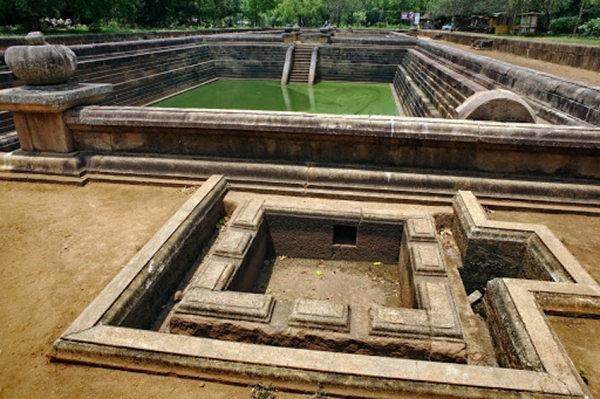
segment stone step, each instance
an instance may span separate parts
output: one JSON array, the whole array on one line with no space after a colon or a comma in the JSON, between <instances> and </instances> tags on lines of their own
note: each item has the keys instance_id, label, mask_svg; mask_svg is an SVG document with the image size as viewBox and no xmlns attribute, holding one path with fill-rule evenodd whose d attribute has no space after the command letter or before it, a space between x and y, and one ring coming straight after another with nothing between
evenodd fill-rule
<instances>
[{"instance_id":1,"label":"stone step","mask_svg":"<svg viewBox=\"0 0 600 399\"><path fill-rule=\"evenodd\" d=\"M144 62L144 60L132 60L128 63L116 66L99 66L90 70L90 68L83 69L76 74L77 78L81 81L94 82L109 82L121 81L129 76L133 78L136 76L142 76L150 71L158 72L167 70L177 66L200 62L200 56L183 61L178 59L170 60L158 58L150 62ZM140 62L143 62L144 68L139 68Z\"/></svg>"},{"instance_id":2,"label":"stone step","mask_svg":"<svg viewBox=\"0 0 600 399\"><path fill-rule=\"evenodd\" d=\"M447 85L447 87L451 87L456 92L454 97L461 97L466 98L478 91L486 90L486 88L470 81L460 74L434 60L430 60L415 52L409 52L409 53L405 61L408 63L414 63L429 72L430 75L434 75Z\"/></svg>"},{"instance_id":3,"label":"stone step","mask_svg":"<svg viewBox=\"0 0 600 399\"><path fill-rule=\"evenodd\" d=\"M454 114L454 109L460 102L455 99L445 88L439 85L432 79L430 75L417 68L409 68L408 65L405 69L408 75L412 77L414 81L418 81L420 87L430 100L444 117L452 118Z\"/></svg>"}]
</instances>

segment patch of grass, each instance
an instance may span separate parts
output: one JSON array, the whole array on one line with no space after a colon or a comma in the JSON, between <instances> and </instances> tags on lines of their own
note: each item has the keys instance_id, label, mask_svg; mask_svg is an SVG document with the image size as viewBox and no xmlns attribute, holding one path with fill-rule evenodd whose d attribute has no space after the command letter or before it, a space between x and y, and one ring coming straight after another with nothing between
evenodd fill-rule
<instances>
[{"instance_id":1,"label":"patch of grass","mask_svg":"<svg viewBox=\"0 0 600 399\"><path fill-rule=\"evenodd\" d=\"M318 385L318 389L314 394L309 397L312 399L325 399L329 398L329 397L325 391L322 382L319 382Z\"/></svg>"},{"instance_id":2,"label":"patch of grass","mask_svg":"<svg viewBox=\"0 0 600 399\"><path fill-rule=\"evenodd\" d=\"M580 366L579 369L579 373L584 382L589 385L591 378L590 374L589 374L583 366Z\"/></svg>"},{"instance_id":3,"label":"patch of grass","mask_svg":"<svg viewBox=\"0 0 600 399\"><path fill-rule=\"evenodd\" d=\"M583 45L596 46L600 46L600 38L593 38L580 35L565 35L543 36L525 36L503 35L490 35L490 38L497 37L510 38L512 39L523 40L545 42L567 44Z\"/></svg>"},{"instance_id":4,"label":"patch of grass","mask_svg":"<svg viewBox=\"0 0 600 399\"><path fill-rule=\"evenodd\" d=\"M263 385L261 382L252 386L251 399L276 399L276 389L271 388L270 384L268 385Z\"/></svg>"}]
</instances>

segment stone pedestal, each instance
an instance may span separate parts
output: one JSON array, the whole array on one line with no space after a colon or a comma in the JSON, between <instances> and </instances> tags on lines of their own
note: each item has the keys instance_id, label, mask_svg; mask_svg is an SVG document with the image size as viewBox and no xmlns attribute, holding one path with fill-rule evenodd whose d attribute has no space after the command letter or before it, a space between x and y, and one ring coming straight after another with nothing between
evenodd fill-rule
<instances>
[{"instance_id":1,"label":"stone pedestal","mask_svg":"<svg viewBox=\"0 0 600 399\"><path fill-rule=\"evenodd\" d=\"M72 152L74 148L72 137L70 132L64 121L62 112L77 105L93 103L104 97L112 91L112 84L63 84L48 86L24 86L0 91L0 110L12 111L18 136L22 149L26 151L42 151L60 153Z\"/></svg>"},{"instance_id":2,"label":"stone pedestal","mask_svg":"<svg viewBox=\"0 0 600 399\"><path fill-rule=\"evenodd\" d=\"M286 43L299 42L301 39L301 34L298 32L293 32L291 33L283 33L282 36L284 43Z\"/></svg>"}]
</instances>

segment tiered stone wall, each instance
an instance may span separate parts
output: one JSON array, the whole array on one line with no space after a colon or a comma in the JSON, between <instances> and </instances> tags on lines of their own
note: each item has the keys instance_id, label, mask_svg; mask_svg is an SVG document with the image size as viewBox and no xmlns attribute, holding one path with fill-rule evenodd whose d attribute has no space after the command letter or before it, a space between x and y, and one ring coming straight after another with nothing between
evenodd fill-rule
<instances>
[{"instance_id":1,"label":"tiered stone wall","mask_svg":"<svg viewBox=\"0 0 600 399\"><path fill-rule=\"evenodd\" d=\"M470 96L476 92L486 90L483 86L476 84L467 78L437 62L426 57L417 51L410 49L397 69L393 82L395 90L400 98L407 114L421 117L454 118L454 110Z\"/></svg>"},{"instance_id":2,"label":"tiered stone wall","mask_svg":"<svg viewBox=\"0 0 600 399\"><path fill-rule=\"evenodd\" d=\"M384 83L390 83L396 71L397 64L401 63L406 51L406 47L390 47L386 46L376 47L354 46L322 46L319 50L319 59L317 69L317 79L325 81L373 82Z\"/></svg>"},{"instance_id":3,"label":"tiered stone wall","mask_svg":"<svg viewBox=\"0 0 600 399\"><path fill-rule=\"evenodd\" d=\"M215 77L213 65L207 46L200 46L188 47L183 47L153 50L149 52L130 54L107 58L99 58L83 61L78 67L75 78L78 82L93 83L114 83L114 89L111 95L100 103L104 105L112 104L117 105L142 105L167 95L201 83Z\"/></svg>"},{"instance_id":4,"label":"tiered stone wall","mask_svg":"<svg viewBox=\"0 0 600 399\"><path fill-rule=\"evenodd\" d=\"M288 46L281 43L275 44L239 43L211 43L209 46L211 58L214 60L214 68L216 76L224 78L264 80L280 80L284 65L286 53Z\"/></svg>"},{"instance_id":5,"label":"tiered stone wall","mask_svg":"<svg viewBox=\"0 0 600 399\"><path fill-rule=\"evenodd\" d=\"M571 125L579 125L583 124L600 125L600 110L597 106L600 102L600 90L582 83L572 81L555 76L519 67L482 56L467 53L429 41L419 41L418 46L419 52L432 60L442 64L489 90L503 88L525 97L538 116L549 123Z\"/></svg>"},{"instance_id":6,"label":"tiered stone wall","mask_svg":"<svg viewBox=\"0 0 600 399\"><path fill-rule=\"evenodd\" d=\"M519 94L530 104L540 120L553 124L574 125L600 125L600 90L579 83L510 65L481 56L465 53L434 42L419 40L403 35L378 35L367 37L350 34L331 37L332 43L320 46L316 80L394 83L398 96L404 100L407 115L452 118L456 107L477 91L504 88ZM71 46L79 58L79 66L74 79L82 83L114 83L114 92L100 104L117 105L142 105L215 78L280 80L288 45L283 43L279 34L250 33L246 34L223 34ZM4 65L0 65L0 89L22 85ZM10 112L0 112L0 134L14 131L14 126ZM8 149L0 143L0 148Z\"/></svg>"},{"instance_id":7,"label":"tiered stone wall","mask_svg":"<svg viewBox=\"0 0 600 399\"><path fill-rule=\"evenodd\" d=\"M224 33L223 29L203 29L201 30L175 31L151 31L135 33L126 33L110 34L100 33L96 34L56 35L46 37L46 41L51 44L60 44L69 46L98 43L108 43L138 41L144 41L156 39L162 39L177 38L199 36L207 36ZM17 45L26 45L27 43L23 37L5 37L0 39L0 49L4 49L10 46ZM248 33L265 32L269 33L273 30L255 29L234 29L225 31L230 34L235 33Z\"/></svg>"}]
</instances>

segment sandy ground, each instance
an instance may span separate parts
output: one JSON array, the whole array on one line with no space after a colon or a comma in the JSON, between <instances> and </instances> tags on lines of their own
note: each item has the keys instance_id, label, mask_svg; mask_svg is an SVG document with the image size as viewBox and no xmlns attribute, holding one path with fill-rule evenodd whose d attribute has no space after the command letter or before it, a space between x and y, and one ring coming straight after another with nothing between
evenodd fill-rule
<instances>
[{"instance_id":1,"label":"sandy ground","mask_svg":"<svg viewBox=\"0 0 600 399\"><path fill-rule=\"evenodd\" d=\"M590 85L600 87L600 73L594 71L556 64L500 52L496 51L480 50L471 49L470 46L444 41L437 40L435 42L440 44L479 55L531 69L573 80L586 83ZM419 40L431 40L428 38L420 35Z\"/></svg>"},{"instance_id":2,"label":"sandy ground","mask_svg":"<svg viewBox=\"0 0 600 399\"><path fill-rule=\"evenodd\" d=\"M27 183L0 182L0 398L162 398L250 398L251 388L194 380L48 362L46 354L52 344L66 327L74 320L153 234L181 205L192 191L183 189L91 183L84 187ZM281 393L277 398L299 398L303 396Z\"/></svg>"},{"instance_id":3,"label":"sandy ground","mask_svg":"<svg viewBox=\"0 0 600 399\"><path fill-rule=\"evenodd\" d=\"M139 249L188 197L192 190L128 185L91 183L84 187L30 183L0 182L0 321L0 398L49 397L113 398L162 397L191 398L251 398L251 389L247 386L237 386L212 382L49 362L46 355L53 342ZM596 278L600 280L600 266L595 260L600 254L600 217L527 213L499 211L489 215L495 219L542 223L547 224ZM552 322L563 339L577 367L583 367L591 377L590 387L597 396L600 376L600 350L597 340L585 340L586 346L582 346L581 336L596 337L600 335L600 321L552 317ZM276 398L301 398L307 395L279 392Z\"/></svg>"}]
</instances>

